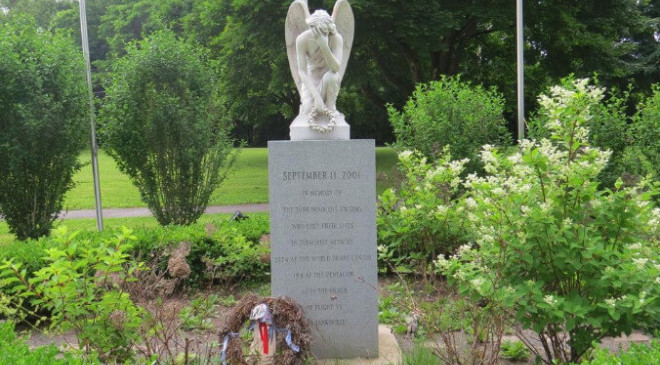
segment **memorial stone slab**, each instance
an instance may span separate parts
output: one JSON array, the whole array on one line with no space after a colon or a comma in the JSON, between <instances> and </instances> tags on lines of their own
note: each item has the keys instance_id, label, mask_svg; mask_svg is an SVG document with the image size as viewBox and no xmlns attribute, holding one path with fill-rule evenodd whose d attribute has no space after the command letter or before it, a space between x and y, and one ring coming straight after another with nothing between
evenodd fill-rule
<instances>
[{"instance_id":1,"label":"memorial stone slab","mask_svg":"<svg viewBox=\"0 0 660 365\"><path fill-rule=\"evenodd\" d=\"M271 228L271 275L273 296L289 296L299 302L310 322L313 337L312 352L319 359L378 357L377 282L375 154L374 140L336 140L332 141L272 141L268 143Z\"/></svg>"}]
</instances>

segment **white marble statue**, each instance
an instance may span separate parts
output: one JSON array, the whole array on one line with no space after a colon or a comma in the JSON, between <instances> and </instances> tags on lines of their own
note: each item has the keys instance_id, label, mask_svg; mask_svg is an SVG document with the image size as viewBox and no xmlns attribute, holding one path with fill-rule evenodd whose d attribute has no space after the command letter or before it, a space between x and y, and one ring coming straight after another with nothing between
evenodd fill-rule
<instances>
[{"instance_id":1,"label":"white marble statue","mask_svg":"<svg viewBox=\"0 0 660 365\"><path fill-rule=\"evenodd\" d=\"M301 98L299 114L290 126L291 140L334 139L350 139L350 127L346 122L343 115L336 108L336 102L342 79L345 73L353 40L354 28L354 19L352 10L347 0L336 1L331 17L325 10L318 10L310 15L306 0L295 0L289 7L285 28L287 51L291 71Z\"/></svg>"}]
</instances>

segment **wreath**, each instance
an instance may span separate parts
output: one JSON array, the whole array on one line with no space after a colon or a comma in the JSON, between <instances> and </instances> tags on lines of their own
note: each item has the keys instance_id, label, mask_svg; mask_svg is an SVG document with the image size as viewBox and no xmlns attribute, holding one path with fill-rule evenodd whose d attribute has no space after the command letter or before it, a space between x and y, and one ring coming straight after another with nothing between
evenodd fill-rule
<instances>
[{"instance_id":1,"label":"wreath","mask_svg":"<svg viewBox=\"0 0 660 365\"><path fill-rule=\"evenodd\" d=\"M310 127L314 130L324 134L329 133L333 131L336 123L337 112L329 109L327 107L320 111L315 108L312 109L308 123ZM319 114L324 114L328 117L328 121L325 125L318 122Z\"/></svg>"},{"instance_id":2,"label":"wreath","mask_svg":"<svg viewBox=\"0 0 660 365\"><path fill-rule=\"evenodd\" d=\"M248 295L239 302L227 320L225 327L220 331L220 341L222 345L222 355L223 365L248 365L243 349L244 345L240 334L248 325L247 330L251 330L255 326L259 326L265 351L267 349L268 339L275 336L275 340L277 352L274 356L274 365L302 365L310 353L311 338L308 322L304 317L302 309L293 299L286 297L271 298L273 297L260 298L255 295Z\"/></svg>"}]
</instances>

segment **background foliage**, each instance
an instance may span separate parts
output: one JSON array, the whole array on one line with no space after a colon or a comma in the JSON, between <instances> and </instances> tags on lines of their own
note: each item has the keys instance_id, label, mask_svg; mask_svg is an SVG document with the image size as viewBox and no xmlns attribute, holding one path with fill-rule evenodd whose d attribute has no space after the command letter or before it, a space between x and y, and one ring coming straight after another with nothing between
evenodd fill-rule
<instances>
[{"instance_id":1,"label":"background foliage","mask_svg":"<svg viewBox=\"0 0 660 365\"><path fill-rule=\"evenodd\" d=\"M483 85L487 89L495 87L504 95L506 116L512 131L515 106L515 4L507 0L447 1L384 1L352 0L356 21L356 38L338 106L346 114L356 138L375 138L380 143L393 141L392 131L387 121L386 102L400 109L419 84L462 73L464 80ZM267 139L285 139L287 126L298 109L298 100L286 60L283 36L284 19L289 2L270 0L255 2L243 0L87 0L91 58L99 67L124 54L127 41L140 40L157 30L170 29L189 42L208 48L212 58L220 61L222 93L218 94L225 111L223 117L233 125L234 135L253 145L263 145ZM636 91L649 95L651 84L660 79L660 54L657 36L659 9L652 0L589 0L577 2L531 2L525 5L525 45L526 103L529 111L537 110L536 95L570 73L586 78L597 72L604 87L622 90L632 81ZM76 3L47 0L1 0L0 4L8 8L10 14L24 12L33 14L44 29L67 29L75 35L79 34ZM333 7L334 0L309 0L310 9Z\"/></svg>"}]
</instances>

